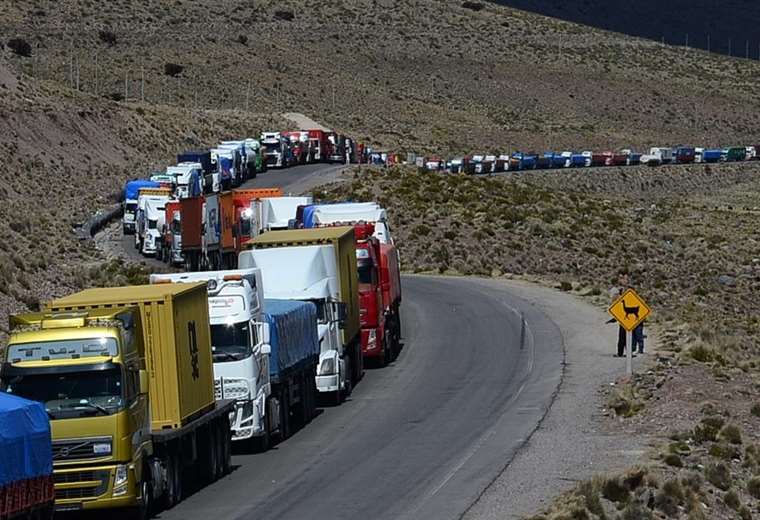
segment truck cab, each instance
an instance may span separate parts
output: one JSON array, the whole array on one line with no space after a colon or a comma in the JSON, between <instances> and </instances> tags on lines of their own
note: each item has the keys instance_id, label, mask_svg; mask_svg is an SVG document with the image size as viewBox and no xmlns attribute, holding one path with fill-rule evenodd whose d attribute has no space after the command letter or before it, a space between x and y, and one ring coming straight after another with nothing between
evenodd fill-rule
<instances>
[{"instance_id":1,"label":"truck cab","mask_svg":"<svg viewBox=\"0 0 760 520\"><path fill-rule=\"evenodd\" d=\"M160 184L149 180L133 180L126 183L124 191L123 214L122 222L123 226L123 232L125 235L135 233L136 229L136 219L138 204L139 190L142 188L160 188Z\"/></svg>"},{"instance_id":2,"label":"truck cab","mask_svg":"<svg viewBox=\"0 0 760 520\"><path fill-rule=\"evenodd\" d=\"M238 185L238 173L235 168L236 164L235 159L235 150L220 148L210 149L213 168L218 172L220 185L222 190L228 190Z\"/></svg>"},{"instance_id":3,"label":"truck cab","mask_svg":"<svg viewBox=\"0 0 760 520\"><path fill-rule=\"evenodd\" d=\"M207 282L209 313L215 384L214 384L216 400L233 399L236 403L231 422L232 436L233 441L247 440L265 433L266 400L270 396L268 326L264 323L263 306L264 293L260 269L237 270L171 274L153 274L150 278L151 283L182 283Z\"/></svg>"},{"instance_id":4,"label":"truck cab","mask_svg":"<svg viewBox=\"0 0 760 520\"><path fill-rule=\"evenodd\" d=\"M282 168L290 166L291 162L291 151L290 140L278 132L266 132L261 135L261 145L262 145L265 163L267 167L276 168Z\"/></svg>"},{"instance_id":5,"label":"truck cab","mask_svg":"<svg viewBox=\"0 0 760 520\"><path fill-rule=\"evenodd\" d=\"M202 186L204 173L202 164L195 162L187 162L167 167L166 174L171 176L175 179L176 187L176 196L180 199L199 195L203 191Z\"/></svg>"},{"instance_id":6,"label":"truck cab","mask_svg":"<svg viewBox=\"0 0 760 520\"><path fill-rule=\"evenodd\" d=\"M160 232L165 222L165 205L170 199L172 190L168 188L140 188L139 192L136 219L135 246L143 255L151 255L155 254L162 238Z\"/></svg>"},{"instance_id":7,"label":"truck cab","mask_svg":"<svg viewBox=\"0 0 760 520\"><path fill-rule=\"evenodd\" d=\"M150 470L147 460L152 453L149 412L146 394L147 376L141 361L142 341L139 311L135 308L93 310L88 312L31 313L11 318L11 333L0 376L0 386L3 391L43 403L51 419L56 499L56 510L71 511L134 506L142 502L144 490L137 485L143 471Z\"/></svg>"},{"instance_id":8,"label":"truck cab","mask_svg":"<svg viewBox=\"0 0 760 520\"><path fill-rule=\"evenodd\" d=\"M181 214L180 212L181 204L179 200L167 202L165 208L165 222L161 232L162 238L160 253L156 257L170 265L181 265L185 262L182 253L181 228Z\"/></svg>"}]
</instances>

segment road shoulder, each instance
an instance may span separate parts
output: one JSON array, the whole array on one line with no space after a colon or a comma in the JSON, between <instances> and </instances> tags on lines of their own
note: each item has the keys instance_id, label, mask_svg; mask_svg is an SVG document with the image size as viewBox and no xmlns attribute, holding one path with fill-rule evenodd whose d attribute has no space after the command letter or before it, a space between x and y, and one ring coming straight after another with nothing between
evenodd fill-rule
<instances>
[{"instance_id":1,"label":"road shoulder","mask_svg":"<svg viewBox=\"0 0 760 520\"><path fill-rule=\"evenodd\" d=\"M565 365L559 391L551 407L538 428L505 469L487 488L462 517L468 519L493 519L520 518L537 512L546 507L558 494L571 488L573 484L601 472L625 468L635 463L647 448L642 438L622 438L609 434L603 426L600 386L614 381L624 373L624 362L613 356L616 337L616 326L605 323L608 317L602 310L573 295L527 282L515 280L493 281L489 283L500 284L550 317L561 330L565 351Z\"/></svg>"}]
</instances>

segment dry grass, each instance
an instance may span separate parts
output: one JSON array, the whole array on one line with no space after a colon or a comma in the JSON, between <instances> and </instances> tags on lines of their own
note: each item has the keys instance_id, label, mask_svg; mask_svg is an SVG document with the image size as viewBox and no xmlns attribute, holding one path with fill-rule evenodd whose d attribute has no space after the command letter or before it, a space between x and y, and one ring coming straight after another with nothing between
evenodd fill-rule
<instances>
[{"instance_id":1,"label":"dry grass","mask_svg":"<svg viewBox=\"0 0 760 520\"><path fill-rule=\"evenodd\" d=\"M220 109L296 110L383 147L421 150L468 152L475 149L565 147L649 146L657 143L750 141L755 137L759 117L746 107L755 104L759 63L669 47L482 2L483 10L464 9L460 0L337 0L326 3L313 0L212 1L174 2L149 1L93 3L71 0L4 0L0 32L24 38L33 44L37 58L15 59L27 71L45 79L77 85L72 63L81 89L114 98L123 97L125 78L129 80L129 96L140 97L139 79L145 76L144 95L152 103ZM184 69L168 71L172 63Z\"/></svg>"},{"instance_id":2,"label":"dry grass","mask_svg":"<svg viewBox=\"0 0 760 520\"><path fill-rule=\"evenodd\" d=\"M760 287L760 261L757 255L756 227L760 186L760 164L733 165L563 171L512 174L499 179L419 173L411 169L357 170L352 181L316 190L315 197L378 201L388 209L407 271L523 277L541 280L589 299L601 307L608 305L607 291L620 267L629 270L633 284L655 310L649 325L659 329L661 356L627 383L606 391L606 406L617 419L602 425L618 436L644 434L663 443L649 471L656 482L634 490L624 484L620 475L585 484L558 501L542 518L743 518L758 507L754 477L760 470L754 442L760 435L760 424L751 410L757 408L756 389L760 387L760 353L757 291ZM697 489L683 481L698 470L705 482Z\"/></svg>"}]
</instances>

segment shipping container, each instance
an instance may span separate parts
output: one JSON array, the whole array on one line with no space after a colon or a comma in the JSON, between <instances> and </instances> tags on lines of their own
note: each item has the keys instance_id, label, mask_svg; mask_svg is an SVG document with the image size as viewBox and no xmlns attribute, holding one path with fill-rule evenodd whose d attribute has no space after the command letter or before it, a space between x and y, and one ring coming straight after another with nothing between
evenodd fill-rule
<instances>
[{"instance_id":1,"label":"shipping container","mask_svg":"<svg viewBox=\"0 0 760 520\"><path fill-rule=\"evenodd\" d=\"M214 384L206 283L168 284L90 289L55 300L45 306L47 311L87 311L96 309L137 307L140 311L140 319L142 323L144 356L149 378L149 392L152 430L178 429L214 408Z\"/></svg>"}]
</instances>

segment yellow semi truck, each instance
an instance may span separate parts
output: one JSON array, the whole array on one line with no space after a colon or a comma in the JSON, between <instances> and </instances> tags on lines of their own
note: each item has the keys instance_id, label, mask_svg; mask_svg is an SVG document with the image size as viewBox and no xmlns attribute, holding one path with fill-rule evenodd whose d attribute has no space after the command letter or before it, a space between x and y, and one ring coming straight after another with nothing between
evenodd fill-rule
<instances>
[{"instance_id":1,"label":"yellow semi truck","mask_svg":"<svg viewBox=\"0 0 760 520\"><path fill-rule=\"evenodd\" d=\"M231 401L215 401L206 283L194 283L91 289L48 303L42 312L14 316L10 318L11 332L0 375L0 384L4 391L44 403L51 420L56 502L56 511L73 511L118 508L130 508L135 518L147 518L156 507L171 507L182 499L185 490L216 480L230 470L230 435L229 416L235 404Z\"/></svg>"}]
</instances>

